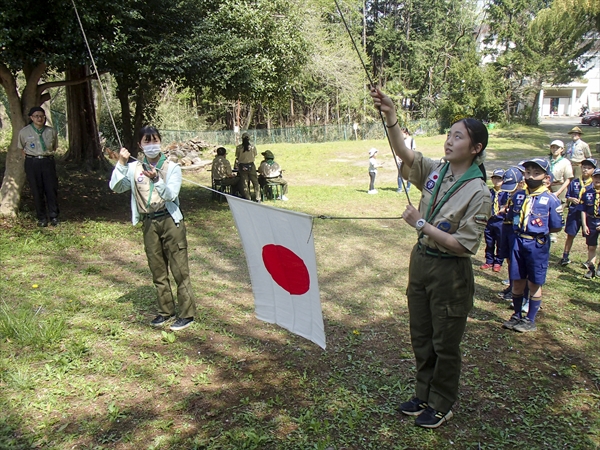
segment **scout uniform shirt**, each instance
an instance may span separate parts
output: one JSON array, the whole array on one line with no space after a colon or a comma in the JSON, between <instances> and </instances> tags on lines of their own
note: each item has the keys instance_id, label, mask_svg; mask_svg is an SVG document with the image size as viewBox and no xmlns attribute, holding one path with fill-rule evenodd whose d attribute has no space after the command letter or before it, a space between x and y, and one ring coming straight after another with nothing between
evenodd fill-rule
<instances>
[{"instance_id":1,"label":"scout uniform shirt","mask_svg":"<svg viewBox=\"0 0 600 450\"><path fill-rule=\"evenodd\" d=\"M212 175L213 180L221 180L232 177L233 173L232 174L231 164L224 155L217 155L214 159L212 163L212 170L211 168Z\"/></svg>"},{"instance_id":2,"label":"scout uniform shirt","mask_svg":"<svg viewBox=\"0 0 600 450\"><path fill-rule=\"evenodd\" d=\"M571 141L567 146L567 156L570 161L578 164L585 159L592 157L589 145L580 139L576 141Z\"/></svg>"},{"instance_id":3,"label":"scout uniform shirt","mask_svg":"<svg viewBox=\"0 0 600 450\"><path fill-rule=\"evenodd\" d=\"M560 201L555 195L548 191L547 187L543 185L531 192L524 190L518 191L514 194L513 199L512 211L513 217L513 229L518 236L524 235L528 238L534 238L549 234L551 229L558 229L563 227L564 223L562 215L562 206Z\"/></svg>"},{"instance_id":4,"label":"scout uniform shirt","mask_svg":"<svg viewBox=\"0 0 600 450\"><path fill-rule=\"evenodd\" d=\"M557 190L568 179L573 177L573 171L572 166L570 161L562 156L560 156L556 159L549 159L551 171L554 178L552 185L554 189L553 191ZM584 159L583 157L580 161Z\"/></svg>"},{"instance_id":5,"label":"scout uniform shirt","mask_svg":"<svg viewBox=\"0 0 600 450\"><path fill-rule=\"evenodd\" d=\"M24 150L27 155L32 156L52 156L56 150L57 146L57 135L54 129L51 127L45 125L40 132L32 123L22 129L19 132L17 145L19 149Z\"/></svg>"},{"instance_id":6,"label":"scout uniform shirt","mask_svg":"<svg viewBox=\"0 0 600 450\"><path fill-rule=\"evenodd\" d=\"M255 146L250 143L248 147L248 151L244 151L244 147L242 143L236 147L236 159L239 164L247 164L254 163L255 159L257 155L257 151Z\"/></svg>"},{"instance_id":7,"label":"scout uniform shirt","mask_svg":"<svg viewBox=\"0 0 600 450\"><path fill-rule=\"evenodd\" d=\"M467 252L459 256L468 257L477 252L485 228L490 215L491 205L489 189L481 177L481 171L479 177L468 180L455 190L437 212L434 211L445 195L458 181L449 170L446 171L429 213L430 218L426 218L428 207L432 198L435 186L446 163L423 157L420 152L415 152L413 164L409 172L407 165L402 165L403 176L408 175L408 180L416 186L422 193L419 210L425 219L430 223L441 230L451 234L462 245L466 248ZM419 240L420 244L439 251L452 254L449 250L425 234ZM478 166L472 166L465 175L474 170L479 171Z\"/></svg>"},{"instance_id":8,"label":"scout uniform shirt","mask_svg":"<svg viewBox=\"0 0 600 450\"><path fill-rule=\"evenodd\" d=\"M567 188L566 193L566 198L577 198L580 200L580 204L570 204L569 207L568 216L575 212L580 212L581 210L579 206L581 203L584 193L588 187L592 184L592 179L591 177L587 180L583 181L578 178L573 179Z\"/></svg>"},{"instance_id":9,"label":"scout uniform shirt","mask_svg":"<svg viewBox=\"0 0 600 450\"><path fill-rule=\"evenodd\" d=\"M158 193L155 188L154 183L142 173L143 169L142 163L138 162L135 169L136 175L134 193L137 205L138 212L141 214L146 214L164 210L166 206L165 201ZM156 169L156 170L166 174L168 170L168 161L165 160L161 167Z\"/></svg>"},{"instance_id":10,"label":"scout uniform shirt","mask_svg":"<svg viewBox=\"0 0 600 450\"><path fill-rule=\"evenodd\" d=\"M504 191L498 191L494 188L490 188L491 210L490 220L494 218L502 220L506 217L506 212L500 213L499 210L503 208L508 202L509 197L509 193Z\"/></svg>"},{"instance_id":11,"label":"scout uniform shirt","mask_svg":"<svg viewBox=\"0 0 600 450\"><path fill-rule=\"evenodd\" d=\"M586 214L586 218L587 224L591 231L596 232L596 228L600 222L600 200L600 192L595 190L594 186L592 184L586 188L582 198L581 211L584 211Z\"/></svg>"},{"instance_id":12,"label":"scout uniform shirt","mask_svg":"<svg viewBox=\"0 0 600 450\"><path fill-rule=\"evenodd\" d=\"M281 169L278 163L273 160L265 160L261 162L259 167L258 172L267 179L272 178L277 178L281 176Z\"/></svg>"}]
</instances>

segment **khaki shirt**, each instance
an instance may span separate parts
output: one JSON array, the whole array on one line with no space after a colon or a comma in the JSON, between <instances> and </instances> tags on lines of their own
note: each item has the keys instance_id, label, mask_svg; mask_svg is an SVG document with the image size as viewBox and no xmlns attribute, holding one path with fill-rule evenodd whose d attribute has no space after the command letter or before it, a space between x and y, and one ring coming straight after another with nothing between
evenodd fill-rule
<instances>
[{"instance_id":1,"label":"khaki shirt","mask_svg":"<svg viewBox=\"0 0 600 450\"><path fill-rule=\"evenodd\" d=\"M236 159L238 163L245 164L253 163L257 155L257 151L255 146L250 143L248 151L244 151L243 143L236 147Z\"/></svg>"},{"instance_id":2,"label":"khaki shirt","mask_svg":"<svg viewBox=\"0 0 600 450\"><path fill-rule=\"evenodd\" d=\"M570 161L564 157L557 162L553 162L551 158L551 169L554 180L553 185L562 185L566 180L574 177L572 166Z\"/></svg>"},{"instance_id":3,"label":"khaki shirt","mask_svg":"<svg viewBox=\"0 0 600 450\"><path fill-rule=\"evenodd\" d=\"M281 176L281 169L278 163L274 162L272 164L268 164L266 160L263 160L260 165L257 172L266 178L276 178Z\"/></svg>"},{"instance_id":4,"label":"khaki shirt","mask_svg":"<svg viewBox=\"0 0 600 450\"><path fill-rule=\"evenodd\" d=\"M166 206L166 202L159 194L152 181L142 173L143 169L142 164L138 161L135 171L136 175L135 184L133 191L136 199L138 212L140 214L146 214L159 211L164 210ZM165 161L159 172L165 174L167 174L169 162Z\"/></svg>"},{"instance_id":5,"label":"khaki shirt","mask_svg":"<svg viewBox=\"0 0 600 450\"><path fill-rule=\"evenodd\" d=\"M442 207L430 223L440 229L453 235L461 245L465 247L468 252L460 256L469 257L477 253L486 225L491 213L491 200L488 187L482 179L473 179L463 184ZM419 152L415 152L413 165L410 169L404 164L402 168L403 175L422 192L419 209L422 215L426 213L436 180L443 165L440 161L426 158ZM441 200L446 192L458 181L448 169L437 196L437 201ZM453 254L447 249L425 234L420 240L423 245L443 252Z\"/></svg>"},{"instance_id":6,"label":"khaki shirt","mask_svg":"<svg viewBox=\"0 0 600 450\"><path fill-rule=\"evenodd\" d=\"M588 144L580 139L576 140L578 141L573 141L568 144L567 145L566 153L569 160L573 163L581 163L582 160L592 157L591 152Z\"/></svg>"},{"instance_id":7,"label":"khaki shirt","mask_svg":"<svg viewBox=\"0 0 600 450\"><path fill-rule=\"evenodd\" d=\"M19 131L17 146L19 150L23 150L27 155L34 156L46 156L54 154L57 148L57 135L54 129L45 125L41 136L33 129L34 124L30 124ZM42 136L47 150L45 152L40 140Z\"/></svg>"},{"instance_id":8,"label":"khaki shirt","mask_svg":"<svg viewBox=\"0 0 600 450\"><path fill-rule=\"evenodd\" d=\"M225 156L221 155L217 155L214 159L212 163L212 170L211 168L212 175L213 180L222 180L233 176L230 162L226 158Z\"/></svg>"}]
</instances>

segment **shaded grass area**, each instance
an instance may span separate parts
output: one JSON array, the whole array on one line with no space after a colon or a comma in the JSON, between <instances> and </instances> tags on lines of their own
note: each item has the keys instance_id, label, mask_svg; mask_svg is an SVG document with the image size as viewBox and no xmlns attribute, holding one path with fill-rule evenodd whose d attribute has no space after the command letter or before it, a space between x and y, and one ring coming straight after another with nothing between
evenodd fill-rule
<instances>
[{"instance_id":1,"label":"shaded grass area","mask_svg":"<svg viewBox=\"0 0 600 450\"><path fill-rule=\"evenodd\" d=\"M455 419L435 432L419 429L393 409L412 395L415 370L409 336L405 291L409 253L417 237L401 220L314 220L314 234L327 343L327 351L278 327L255 320L250 282L241 245L227 206L211 202L209 193L188 182L180 195L187 223L192 281L198 297L199 317L190 328L176 334L149 328L148 321L155 315L155 296L141 241L141 230L130 226L128 195L109 194L103 177L73 176L61 184L63 192L85 192L89 200L62 201L65 221L59 228L37 229L25 211L18 221L3 221L0 227L0 258L2 269L0 288L0 405L5 414L0 418L0 448L105 449L414 449L597 448L600 438L598 339L600 335L600 296L596 280L584 280L577 263L563 268L558 265L564 237L554 246L537 333L521 335L499 328L510 315L507 304L496 296L505 275L476 270L476 296L463 345L463 372ZM385 142L353 143L271 147L290 181L290 202L270 204L316 215L398 217L406 205L406 198L396 194L394 164L380 169L377 197L366 195L368 148L377 146L385 161ZM544 154L545 134L539 129L499 130L490 143L498 161L509 161L516 151ZM442 137L418 139L417 145L432 157L441 154ZM571 259L578 262L585 260L583 240L576 240ZM183 173L191 181L207 185L208 172ZM521 149L515 149L513 132L522 133ZM478 267L482 262L482 250L472 261ZM415 204L420 196L414 189L410 196Z\"/></svg>"}]
</instances>

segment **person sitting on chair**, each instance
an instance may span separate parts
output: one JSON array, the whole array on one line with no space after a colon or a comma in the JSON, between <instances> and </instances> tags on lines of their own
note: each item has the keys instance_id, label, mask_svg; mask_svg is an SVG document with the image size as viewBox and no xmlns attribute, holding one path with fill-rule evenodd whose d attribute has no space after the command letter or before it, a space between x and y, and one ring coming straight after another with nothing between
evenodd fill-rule
<instances>
[{"instance_id":1,"label":"person sitting on chair","mask_svg":"<svg viewBox=\"0 0 600 450\"><path fill-rule=\"evenodd\" d=\"M269 184L276 184L281 186L281 195L280 199L284 201L288 200L287 196L286 196L288 188L288 182L282 178L282 171L280 165L274 161L274 154L269 150L261 153L265 158L261 163L258 169L259 176L259 182L262 187Z\"/></svg>"},{"instance_id":2,"label":"person sitting on chair","mask_svg":"<svg viewBox=\"0 0 600 450\"><path fill-rule=\"evenodd\" d=\"M226 149L220 146L217 150L217 156L213 159L212 166L212 178L214 186L232 186L231 194L236 195L240 189L240 177L236 176L233 174L230 162L226 159Z\"/></svg>"}]
</instances>

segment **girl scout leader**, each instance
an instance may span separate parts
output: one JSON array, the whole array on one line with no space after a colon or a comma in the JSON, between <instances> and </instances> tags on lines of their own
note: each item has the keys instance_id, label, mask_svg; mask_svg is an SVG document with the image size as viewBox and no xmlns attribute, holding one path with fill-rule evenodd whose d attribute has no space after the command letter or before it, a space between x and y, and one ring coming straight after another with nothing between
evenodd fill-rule
<instances>
[{"instance_id":1,"label":"girl scout leader","mask_svg":"<svg viewBox=\"0 0 600 450\"><path fill-rule=\"evenodd\" d=\"M392 100L376 88L370 92L375 105L385 116L390 139L394 152L403 160L402 175L410 180L422 193L418 210L409 204L403 214L404 220L418 231L418 241L411 253L407 291L411 340L417 367L415 397L399 406L398 410L407 415L417 416L415 424L427 428L437 428L453 416L451 408L457 397L461 364L460 343L466 326L467 316L473 305L474 279L470 256L477 252L491 209L491 202L482 163L488 139L487 128L476 119L463 119L452 125L444 145L444 162L425 158L421 153L408 149L404 142Z\"/></svg>"}]
</instances>

